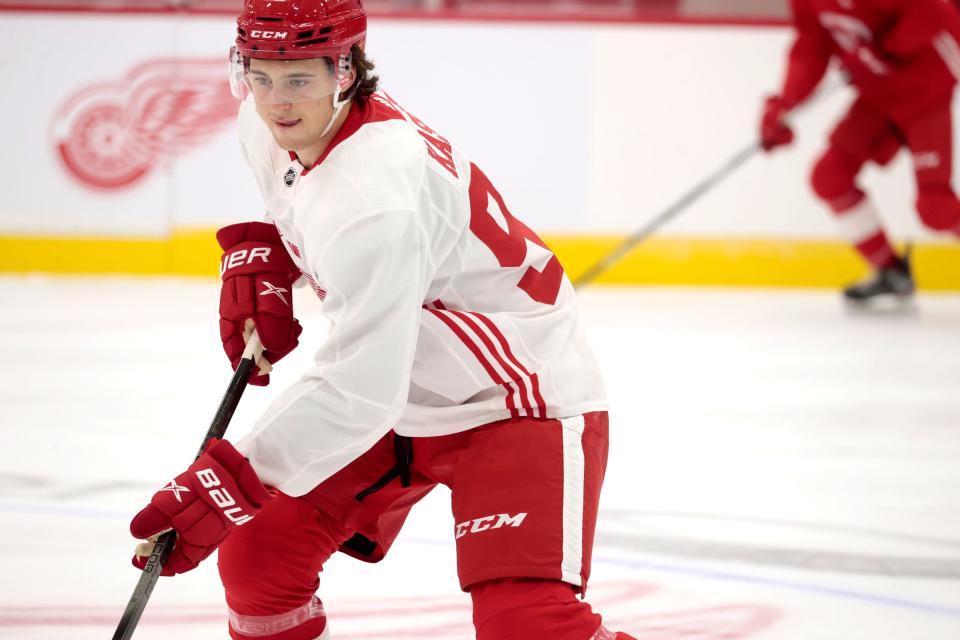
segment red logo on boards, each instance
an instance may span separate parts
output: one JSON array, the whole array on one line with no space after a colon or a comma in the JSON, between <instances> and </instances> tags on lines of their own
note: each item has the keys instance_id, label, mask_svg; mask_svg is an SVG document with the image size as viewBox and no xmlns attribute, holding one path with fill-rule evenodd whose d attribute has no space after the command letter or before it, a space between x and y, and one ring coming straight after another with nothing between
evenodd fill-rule
<instances>
[{"instance_id":1,"label":"red logo on boards","mask_svg":"<svg viewBox=\"0 0 960 640\"><path fill-rule=\"evenodd\" d=\"M153 170L189 150L203 145L236 116L240 104L230 93L225 61L220 58L151 59L132 68L120 78L83 87L67 98L56 113L52 126L52 138L59 157L70 174L87 187L110 190L130 187L144 178Z\"/></svg>"}]
</instances>

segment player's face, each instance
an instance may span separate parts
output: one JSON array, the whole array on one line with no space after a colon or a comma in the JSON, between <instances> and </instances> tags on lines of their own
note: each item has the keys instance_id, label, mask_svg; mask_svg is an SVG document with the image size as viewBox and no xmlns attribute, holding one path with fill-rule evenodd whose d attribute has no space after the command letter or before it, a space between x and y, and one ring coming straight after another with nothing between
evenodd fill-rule
<instances>
[{"instance_id":1,"label":"player's face","mask_svg":"<svg viewBox=\"0 0 960 640\"><path fill-rule=\"evenodd\" d=\"M319 143L333 113L333 101L332 96L337 80L325 59L292 60L288 61L251 59L247 79L258 113L282 148L293 151L309 148Z\"/></svg>"}]
</instances>

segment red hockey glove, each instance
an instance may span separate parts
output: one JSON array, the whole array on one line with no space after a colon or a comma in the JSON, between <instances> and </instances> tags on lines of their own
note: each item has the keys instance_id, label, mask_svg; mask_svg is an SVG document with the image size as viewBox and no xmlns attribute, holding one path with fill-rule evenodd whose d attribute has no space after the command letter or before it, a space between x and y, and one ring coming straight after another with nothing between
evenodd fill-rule
<instances>
[{"instance_id":1,"label":"red hockey glove","mask_svg":"<svg viewBox=\"0 0 960 640\"><path fill-rule=\"evenodd\" d=\"M129 528L135 538L146 539L173 528L177 534L175 544L162 571L162 575L173 575L191 570L212 553L234 527L242 525L249 521L272 496L261 482L250 464L229 442L212 440L211 445L188 469L155 494L148 505L135 516ZM143 569L152 549L152 545L138 545L133 561L134 566Z\"/></svg>"},{"instance_id":2,"label":"red hockey glove","mask_svg":"<svg viewBox=\"0 0 960 640\"><path fill-rule=\"evenodd\" d=\"M779 146L790 144L794 138L794 134L791 128L783 121L789 110L787 104L778 96L770 96L765 101L760 130L760 139L762 148L767 152Z\"/></svg>"},{"instance_id":3,"label":"red hockey glove","mask_svg":"<svg viewBox=\"0 0 960 640\"><path fill-rule=\"evenodd\" d=\"M234 368L238 366L246 344L245 325L247 319L251 319L264 346L263 359L274 364L297 346L302 327L293 315L292 285L301 273L288 255L275 225L259 222L249 222L227 226L217 231L217 239L224 253L221 259L222 285L220 303L220 331L224 349ZM263 386L269 383L268 369L251 373L250 383Z\"/></svg>"}]
</instances>

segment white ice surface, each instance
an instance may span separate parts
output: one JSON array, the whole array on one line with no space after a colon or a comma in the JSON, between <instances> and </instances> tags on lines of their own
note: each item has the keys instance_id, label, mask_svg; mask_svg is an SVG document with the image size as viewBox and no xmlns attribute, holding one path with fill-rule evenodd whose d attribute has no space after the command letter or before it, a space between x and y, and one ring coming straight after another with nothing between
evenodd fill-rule
<instances>
[{"instance_id":1,"label":"white ice surface","mask_svg":"<svg viewBox=\"0 0 960 640\"><path fill-rule=\"evenodd\" d=\"M625 289L589 291L582 295L584 311L610 390L612 448L602 502L589 599L612 626L644 640L776 639L781 640L955 640L960 637L960 296L921 296L916 313L873 316L846 313L832 292ZM110 638L138 576L129 563L128 519L160 485L189 463L229 378L216 329L217 284L208 280L0 278L0 638L84 640ZM335 556L322 576L321 589L335 640L379 638L450 640L472 638L468 598L457 587L448 493L438 489L416 508L388 558L377 566ZM135 638L193 640L226 637L221 589L212 559L192 573L159 582ZM279 365L270 388L249 388L229 431L233 438L244 432L278 387L295 376L312 355L303 347ZM298 291L305 344L317 343L325 332L316 301Z\"/></svg>"}]
</instances>

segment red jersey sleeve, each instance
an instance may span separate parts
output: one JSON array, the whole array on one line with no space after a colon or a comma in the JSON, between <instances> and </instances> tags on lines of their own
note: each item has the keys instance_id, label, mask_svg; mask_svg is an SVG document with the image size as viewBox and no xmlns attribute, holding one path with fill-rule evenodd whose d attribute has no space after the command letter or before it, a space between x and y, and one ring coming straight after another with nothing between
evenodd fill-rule
<instances>
[{"instance_id":1,"label":"red jersey sleeve","mask_svg":"<svg viewBox=\"0 0 960 640\"><path fill-rule=\"evenodd\" d=\"M781 97L789 109L793 108L808 98L822 79L827 69L832 53L831 42L827 33L819 24L814 13L810 8L806 0L790 0L796 36L789 53L786 72L781 93Z\"/></svg>"},{"instance_id":2,"label":"red jersey sleeve","mask_svg":"<svg viewBox=\"0 0 960 640\"><path fill-rule=\"evenodd\" d=\"M887 0L890 4L890 10L897 18L886 33L881 36L879 44L883 51L896 58L908 58L925 50L932 45L934 37L945 30L953 30L958 20L956 7L944 0Z\"/></svg>"}]
</instances>

